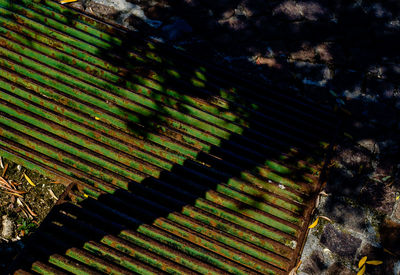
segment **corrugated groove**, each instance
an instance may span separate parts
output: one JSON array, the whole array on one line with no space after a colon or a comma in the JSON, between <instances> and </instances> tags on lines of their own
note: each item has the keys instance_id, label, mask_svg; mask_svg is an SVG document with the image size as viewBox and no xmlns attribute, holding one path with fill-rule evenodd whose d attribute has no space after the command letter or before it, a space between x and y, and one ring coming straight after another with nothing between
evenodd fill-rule
<instances>
[{"instance_id":1,"label":"corrugated groove","mask_svg":"<svg viewBox=\"0 0 400 275\"><path fill-rule=\"evenodd\" d=\"M0 153L42 173L78 182L68 193L69 202L61 201L51 212L13 269L16 273L63 274L128 273L151 274L171 273L184 274L221 274L225 273L248 274L283 274L294 266L308 223L328 141L336 124L336 119L328 109L278 91L264 91L256 84L240 80L216 67L197 61L185 53L154 42L50 1L14 1L0 0ZM32 247L39 247L35 253L30 252Z\"/></svg>"}]
</instances>

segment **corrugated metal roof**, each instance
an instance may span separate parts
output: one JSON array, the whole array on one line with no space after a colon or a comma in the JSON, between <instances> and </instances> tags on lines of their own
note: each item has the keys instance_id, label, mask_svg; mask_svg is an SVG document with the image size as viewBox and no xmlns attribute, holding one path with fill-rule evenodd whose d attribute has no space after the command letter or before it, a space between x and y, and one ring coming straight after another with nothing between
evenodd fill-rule
<instances>
[{"instance_id":1,"label":"corrugated metal roof","mask_svg":"<svg viewBox=\"0 0 400 275\"><path fill-rule=\"evenodd\" d=\"M245 81L230 72L194 59L183 51L174 49L142 37L51 1L16 1L0 0L0 154L64 182L74 182L44 222L14 266L21 273L60 274L64 272L78 274L111 273L115 274L146 273L283 274L293 268L302 246L314 201L328 142L335 131L336 119L325 107L300 100L286 93Z\"/></svg>"}]
</instances>

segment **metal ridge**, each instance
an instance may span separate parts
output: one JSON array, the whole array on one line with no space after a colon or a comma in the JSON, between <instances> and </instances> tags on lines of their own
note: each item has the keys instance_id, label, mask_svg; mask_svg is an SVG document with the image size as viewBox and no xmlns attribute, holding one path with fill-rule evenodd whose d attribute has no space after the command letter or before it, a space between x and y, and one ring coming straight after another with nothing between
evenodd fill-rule
<instances>
[{"instance_id":1,"label":"metal ridge","mask_svg":"<svg viewBox=\"0 0 400 275\"><path fill-rule=\"evenodd\" d=\"M306 233L329 143L338 120L327 108L295 97L283 91L262 87L215 66L195 59L187 53L148 39L49 0L0 0L0 154L39 172L59 179L70 186L8 272L19 274L132 274L159 274L166 273L189 274L281 274L288 273L295 265Z\"/></svg>"}]
</instances>

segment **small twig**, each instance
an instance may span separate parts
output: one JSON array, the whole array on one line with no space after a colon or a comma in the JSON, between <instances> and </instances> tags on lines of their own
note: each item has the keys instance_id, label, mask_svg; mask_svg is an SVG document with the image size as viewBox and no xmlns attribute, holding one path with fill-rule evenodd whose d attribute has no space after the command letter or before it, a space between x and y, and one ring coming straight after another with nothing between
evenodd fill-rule
<instances>
[{"instance_id":1,"label":"small twig","mask_svg":"<svg viewBox=\"0 0 400 275\"><path fill-rule=\"evenodd\" d=\"M17 190L16 187L18 184L13 181L14 180L9 180L9 183L12 188L16 190Z\"/></svg>"},{"instance_id":2,"label":"small twig","mask_svg":"<svg viewBox=\"0 0 400 275\"><path fill-rule=\"evenodd\" d=\"M0 183L1 185L9 188L12 189L10 185L7 181L8 180L6 180L2 177L0 177Z\"/></svg>"},{"instance_id":3,"label":"small twig","mask_svg":"<svg viewBox=\"0 0 400 275\"><path fill-rule=\"evenodd\" d=\"M29 213L31 216L35 217L38 215L36 214L35 214L23 200L17 199L17 202L20 201Z\"/></svg>"},{"instance_id":4,"label":"small twig","mask_svg":"<svg viewBox=\"0 0 400 275\"><path fill-rule=\"evenodd\" d=\"M395 254L388 250L389 249L384 248L384 252L385 252L391 255L391 256L395 256Z\"/></svg>"},{"instance_id":5,"label":"small twig","mask_svg":"<svg viewBox=\"0 0 400 275\"><path fill-rule=\"evenodd\" d=\"M322 215L318 216L322 219L324 219L332 223L333 223L333 221L327 217L325 216L320 216Z\"/></svg>"},{"instance_id":6,"label":"small twig","mask_svg":"<svg viewBox=\"0 0 400 275\"><path fill-rule=\"evenodd\" d=\"M17 196L18 197L23 198L23 196L17 193L6 191L4 191L4 192L13 196Z\"/></svg>"},{"instance_id":7,"label":"small twig","mask_svg":"<svg viewBox=\"0 0 400 275\"><path fill-rule=\"evenodd\" d=\"M12 193L23 194L28 193L25 191L15 190L11 188L5 186L1 186L0 184L0 188L2 188Z\"/></svg>"},{"instance_id":8,"label":"small twig","mask_svg":"<svg viewBox=\"0 0 400 275\"><path fill-rule=\"evenodd\" d=\"M319 195L327 197L328 196L330 195L328 194L324 191L321 191L319 194Z\"/></svg>"},{"instance_id":9,"label":"small twig","mask_svg":"<svg viewBox=\"0 0 400 275\"><path fill-rule=\"evenodd\" d=\"M7 171L8 167L8 163L6 163L3 170L2 175L2 177L4 177Z\"/></svg>"},{"instance_id":10,"label":"small twig","mask_svg":"<svg viewBox=\"0 0 400 275\"><path fill-rule=\"evenodd\" d=\"M48 189L50 196L56 200L57 201L58 200L57 196L55 196L54 192L50 189Z\"/></svg>"},{"instance_id":11,"label":"small twig","mask_svg":"<svg viewBox=\"0 0 400 275\"><path fill-rule=\"evenodd\" d=\"M33 219L33 218L22 206L21 209L22 213L23 212L27 219Z\"/></svg>"}]
</instances>

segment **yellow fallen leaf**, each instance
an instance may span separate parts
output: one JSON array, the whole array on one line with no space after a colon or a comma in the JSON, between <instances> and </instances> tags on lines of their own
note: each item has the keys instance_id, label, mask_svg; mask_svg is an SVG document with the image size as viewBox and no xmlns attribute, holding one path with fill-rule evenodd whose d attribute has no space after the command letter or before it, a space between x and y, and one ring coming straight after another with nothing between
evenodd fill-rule
<instances>
[{"instance_id":1,"label":"yellow fallen leaf","mask_svg":"<svg viewBox=\"0 0 400 275\"><path fill-rule=\"evenodd\" d=\"M95 116L96 121L97 120L100 120L100 118Z\"/></svg>"},{"instance_id":2,"label":"yellow fallen leaf","mask_svg":"<svg viewBox=\"0 0 400 275\"><path fill-rule=\"evenodd\" d=\"M357 275L363 275L365 272L366 266L365 265L358 271Z\"/></svg>"},{"instance_id":3,"label":"yellow fallen leaf","mask_svg":"<svg viewBox=\"0 0 400 275\"><path fill-rule=\"evenodd\" d=\"M83 194L84 197L87 198L89 197L87 194Z\"/></svg>"},{"instance_id":4,"label":"yellow fallen leaf","mask_svg":"<svg viewBox=\"0 0 400 275\"><path fill-rule=\"evenodd\" d=\"M399 200L400 199L400 195L396 197L396 200Z\"/></svg>"},{"instance_id":5,"label":"yellow fallen leaf","mask_svg":"<svg viewBox=\"0 0 400 275\"><path fill-rule=\"evenodd\" d=\"M318 223L319 217L317 217L317 219L308 227L310 228L314 228Z\"/></svg>"},{"instance_id":6,"label":"yellow fallen leaf","mask_svg":"<svg viewBox=\"0 0 400 275\"><path fill-rule=\"evenodd\" d=\"M58 3L63 4L75 2L78 0L63 0Z\"/></svg>"},{"instance_id":7,"label":"yellow fallen leaf","mask_svg":"<svg viewBox=\"0 0 400 275\"><path fill-rule=\"evenodd\" d=\"M365 263L367 259L367 256L365 256L359 261L358 266L358 268L361 268Z\"/></svg>"},{"instance_id":8,"label":"yellow fallen leaf","mask_svg":"<svg viewBox=\"0 0 400 275\"><path fill-rule=\"evenodd\" d=\"M28 176L24 173L25 174L23 174L28 183L34 187L36 186Z\"/></svg>"},{"instance_id":9,"label":"yellow fallen leaf","mask_svg":"<svg viewBox=\"0 0 400 275\"><path fill-rule=\"evenodd\" d=\"M368 261L365 263L372 265L379 265L383 263L382 261L374 260L370 261Z\"/></svg>"}]
</instances>

